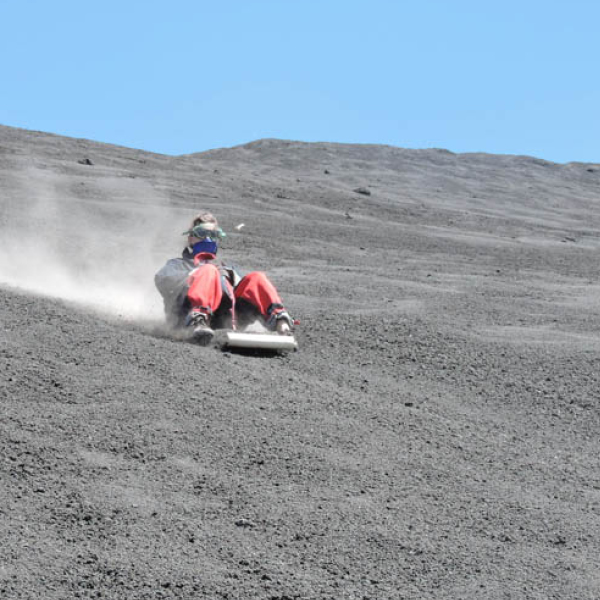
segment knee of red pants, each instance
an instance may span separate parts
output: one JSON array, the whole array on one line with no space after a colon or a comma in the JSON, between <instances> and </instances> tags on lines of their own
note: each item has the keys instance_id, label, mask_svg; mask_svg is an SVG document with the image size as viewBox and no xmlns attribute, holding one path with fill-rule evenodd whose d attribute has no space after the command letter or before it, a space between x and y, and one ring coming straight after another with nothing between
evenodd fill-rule
<instances>
[{"instance_id":1,"label":"knee of red pants","mask_svg":"<svg viewBox=\"0 0 600 600\"><path fill-rule=\"evenodd\" d=\"M256 271L248 273L244 276L236 287L235 290L236 297L243 297L255 294L257 293L270 284L270 283L265 273L261 271Z\"/></svg>"},{"instance_id":2,"label":"knee of red pants","mask_svg":"<svg viewBox=\"0 0 600 600\"><path fill-rule=\"evenodd\" d=\"M243 299L251 303L260 311L263 316L266 316L269 309L273 304L281 304L281 299L275 287L264 272L256 271L248 274L244 277L235 289L235 295L237 299Z\"/></svg>"},{"instance_id":3,"label":"knee of red pants","mask_svg":"<svg viewBox=\"0 0 600 600\"><path fill-rule=\"evenodd\" d=\"M191 285L196 281L200 279L207 279L218 278L220 275L219 270L217 266L213 264L207 263L199 266L192 271L188 277L188 284Z\"/></svg>"},{"instance_id":4,"label":"knee of red pants","mask_svg":"<svg viewBox=\"0 0 600 600\"><path fill-rule=\"evenodd\" d=\"M205 264L200 266L189 275L188 282L189 287L187 293L192 308L200 307L206 309L210 312L214 312L221 303L222 295L221 279L219 269L215 265L209 264Z\"/></svg>"},{"instance_id":5,"label":"knee of red pants","mask_svg":"<svg viewBox=\"0 0 600 600\"><path fill-rule=\"evenodd\" d=\"M238 286L239 287L264 284L264 283L269 281L267 276L265 272L261 271L254 271L245 275Z\"/></svg>"}]
</instances>

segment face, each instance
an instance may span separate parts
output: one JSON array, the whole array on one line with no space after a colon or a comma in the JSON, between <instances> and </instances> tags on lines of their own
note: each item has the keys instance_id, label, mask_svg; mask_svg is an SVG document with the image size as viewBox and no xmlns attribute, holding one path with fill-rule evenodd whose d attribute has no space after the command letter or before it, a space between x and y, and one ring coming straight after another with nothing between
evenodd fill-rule
<instances>
[{"instance_id":1,"label":"face","mask_svg":"<svg viewBox=\"0 0 600 600\"><path fill-rule=\"evenodd\" d=\"M197 242L201 241L200 239L192 236L188 236L187 241L188 241L188 245L189 247L193 247Z\"/></svg>"}]
</instances>

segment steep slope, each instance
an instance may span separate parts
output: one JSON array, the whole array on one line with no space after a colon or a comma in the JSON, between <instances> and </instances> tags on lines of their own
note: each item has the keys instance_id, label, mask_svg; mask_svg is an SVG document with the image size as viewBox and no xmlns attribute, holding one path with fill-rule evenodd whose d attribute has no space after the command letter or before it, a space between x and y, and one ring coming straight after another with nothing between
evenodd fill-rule
<instances>
[{"instance_id":1,"label":"steep slope","mask_svg":"<svg viewBox=\"0 0 600 600\"><path fill-rule=\"evenodd\" d=\"M179 157L160 156L129 149L1 127L0 132L0 292L1 502L0 595L9 598L111 597L116 598L595 598L600 593L595 564L599 549L598 403L600 348L596 271L598 245L600 173L598 165L558 165L527 157L456 155L444 151L261 140L244 146ZM281 357L234 354L175 341L164 330L151 274L181 246L181 232L199 207L215 211L229 235L222 253L245 269L266 269L299 320L300 352Z\"/></svg>"}]
</instances>

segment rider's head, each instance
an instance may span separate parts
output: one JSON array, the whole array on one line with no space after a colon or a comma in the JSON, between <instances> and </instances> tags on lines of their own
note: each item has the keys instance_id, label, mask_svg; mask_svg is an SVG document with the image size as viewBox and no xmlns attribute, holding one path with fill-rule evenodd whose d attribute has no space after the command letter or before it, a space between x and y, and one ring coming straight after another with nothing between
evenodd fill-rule
<instances>
[{"instance_id":1,"label":"rider's head","mask_svg":"<svg viewBox=\"0 0 600 600\"><path fill-rule=\"evenodd\" d=\"M217 219L210 212L202 212L193 219L190 229L184 233L188 238L188 245L192 250L194 255L201 253L208 253L216 255L218 247L217 241L225 235L218 225Z\"/></svg>"}]
</instances>

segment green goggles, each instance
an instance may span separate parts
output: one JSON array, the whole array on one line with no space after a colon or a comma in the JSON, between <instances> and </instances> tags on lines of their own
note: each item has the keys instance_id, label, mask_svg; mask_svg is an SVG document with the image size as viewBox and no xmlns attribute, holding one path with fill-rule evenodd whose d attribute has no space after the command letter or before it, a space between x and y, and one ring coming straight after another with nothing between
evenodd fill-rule
<instances>
[{"instance_id":1,"label":"green goggles","mask_svg":"<svg viewBox=\"0 0 600 600\"><path fill-rule=\"evenodd\" d=\"M200 224L195 226L191 229L182 234L200 239L210 238L214 240L219 239L223 239L226 235L221 228L213 229L207 228L205 224Z\"/></svg>"}]
</instances>

